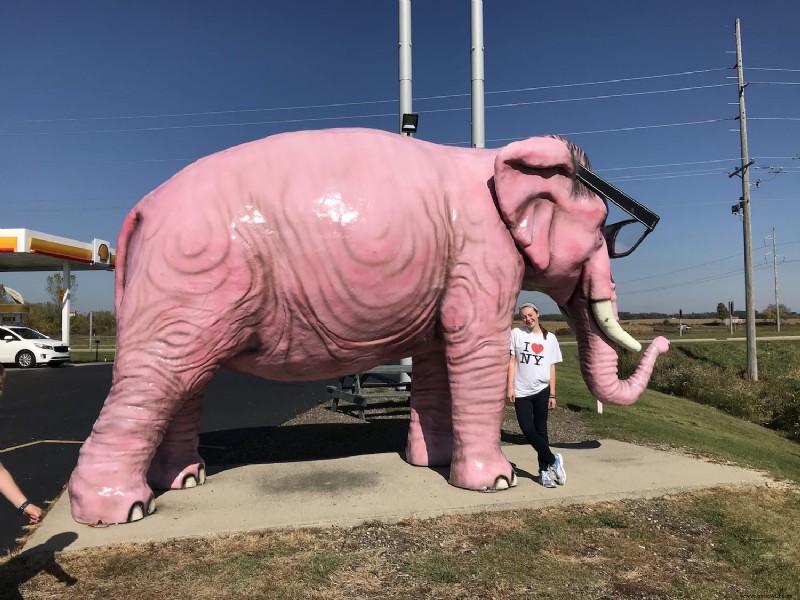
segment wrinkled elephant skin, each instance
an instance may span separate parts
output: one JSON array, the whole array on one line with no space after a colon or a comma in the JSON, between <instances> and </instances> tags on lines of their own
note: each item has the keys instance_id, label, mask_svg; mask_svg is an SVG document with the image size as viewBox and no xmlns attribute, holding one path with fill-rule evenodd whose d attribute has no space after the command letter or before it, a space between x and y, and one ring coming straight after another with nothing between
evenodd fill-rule
<instances>
[{"instance_id":1,"label":"wrinkled elephant skin","mask_svg":"<svg viewBox=\"0 0 800 600\"><path fill-rule=\"evenodd\" d=\"M574 163L578 150L559 138L534 138L496 150L463 149L441 146L386 132L352 129L281 134L226 150L192 164L144 198L126 217L117 245L116 308L118 342L112 387L69 482L73 518L82 523L105 525L140 519L154 510L153 489L184 488L203 483L206 469L197 449L200 408L205 386L220 366L277 381L319 380L359 372L404 356L413 356L415 368L406 458L419 466L450 464L450 484L474 490L504 489L515 484L515 474L499 447L510 327L517 297L524 278L527 288L543 290L570 310L580 311L579 300L611 300L613 292L605 243L600 232L607 210L598 196L575 194ZM594 324L577 319L592 331L593 351L614 351ZM606 378L613 364L602 374L585 372L586 379Z\"/></svg>"}]
</instances>

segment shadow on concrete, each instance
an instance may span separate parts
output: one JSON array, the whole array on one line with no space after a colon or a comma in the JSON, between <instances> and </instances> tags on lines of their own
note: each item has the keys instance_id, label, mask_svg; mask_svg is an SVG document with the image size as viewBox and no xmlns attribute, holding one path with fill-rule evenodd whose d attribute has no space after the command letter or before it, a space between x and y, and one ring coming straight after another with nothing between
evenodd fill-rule
<instances>
[{"instance_id":1,"label":"shadow on concrete","mask_svg":"<svg viewBox=\"0 0 800 600\"><path fill-rule=\"evenodd\" d=\"M409 419L375 414L367 416L367 422L362 422L353 416L352 422L340 423L321 423L241 428L212 432L200 433L200 453L206 462L209 473L217 472L226 466L233 465L332 459L358 455L396 452L404 457ZM378 410L383 407L376 402L369 407Z\"/></svg>"}]
</instances>

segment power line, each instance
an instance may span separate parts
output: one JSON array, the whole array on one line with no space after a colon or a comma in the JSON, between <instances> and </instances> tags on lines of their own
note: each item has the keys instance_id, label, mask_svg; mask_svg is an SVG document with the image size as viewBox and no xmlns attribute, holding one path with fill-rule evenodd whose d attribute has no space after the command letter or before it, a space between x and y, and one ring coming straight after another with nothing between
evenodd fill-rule
<instances>
[{"instance_id":1,"label":"power line","mask_svg":"<svg viewBox=\"0 0 800 600\"><path fill-rule=\"evenodd\" d=\"M564 133L559 133L562 137L571 136L629 131L686 126L698 125L716 123L735 120L734 116L727 118L722 118L697 121L651 125L606 129ZM509 138L497 138L486 141L493 142L505 142L516 141L530 138L541 134L533 134L531 135ZM459 142L457 143L451 143L448 145L461 145L469 142Z\"/></svg>"},{"instance_id":2,"label":"power line","mask_svg":"<svg viewBox=\"0 0 800 600\"><path fill-rule=\"evenodd\" d=\"M736 270L720 274L705 277L694 280L641 290L627 291L621 291L617 289L617 296L651 293L696 285L702 283L706 283L739 275L743 273L745 269L741 268ZM758 271L770 266L765 264L756 266L753 270ZM786 261L789 262L796 262L794 261Z\"/></svg>"},{"instance_id":3,"label":"power line","mask_svg":"<svg viewBox=\"0 0 800 600\"><path fill-rule=\"evenodd\" d=\"M776 68L754 67L748 67L743 70L748 71L770 71L791 72L800 72L800 69Z\"/></svg>"},{"instance_id":4,"label":"power line","mask_svg":"<svg viewBox=\"0 0 800 600\"><path fill-rule=\"evenodd\" d=\"M222 127L248 126L282 124L288 124L337 120L343 120L392 117L397 117L396 113L381 113L383 114L359 115L328 117L293 119L270 121L244 122L236 123L182 125L150 127L97 130L83 130L40 132L8 132L0 133L0 136L51 135L63 135L109 133L120 133L143 132L188 129L217 128Z\"/></svg>"},{"instance_id":5,"label":"power line","mask_svg":"<svg viewBox=\"0 0 800 600\"><path fill-rule=\"evenodd\" d=\"M675 270L639 278L616 282L619 284L626 284L633 283L650 279L659 278L678 273L696 269L736 258L741 258L741 252L728 256L683 268ZM775 245L780 246L796 244L800 244L800 240L779 243Z\"/></svg>"},{"instance_id":6,"label":"power line","mask_svg":"<svg viewBox=\"0 0 800 600\"><path fill-rule=\"evenodd\" d=\"M0 136L57 135L146 132L172 130L267 125L344 120L393 117L395 113L372 114L320 117L313 117L267 121L208 124L195 124L95 130L80 130L37 132L2 132ZM487 105L486 109L502 108L585 101L681 92L730 86L734 84L715 84L711 85L615 94L610 94L585 97L543 100ZM467 111L472 107L455 107L450 108L423 110L418 111L419 114L430 114Z\"/></svg>"},{"instance_id":7,"label":"power line","mask_svg":"<svg viewBox=\"0 0 800 600\"><path fill-rule=\"evenodd\" d=\"M74 162L32 163L10 163L4 164L0 163L0 168L34 167L91 166L98 166L134 164L175 162L192 162L198 160L200 156L192 158L176 158L154 159L145 159L118 161L96 161Z\"/></svg>"},{"instance_id":8,"label":"power line","mask_svg":"<svg viewBox=\"0 0 800 600\"><path fill-rule=\"evenodd\" d=\"M259 108L203 111L196 112L134 115L126 115L103 117L70 117L47 119L2 120L1 123L10 124L64 122L125 119L148 119L199 116L213 116L227 114L240 114L258 112L302 110L349 107L388 103L398 103L397 98L388 100L372 100L278 107L263 107ZM598 81L561 84L489 91L484 93L489 94L497 94L514 93L574 87L610 84L707 73L729 70L727 67L656 75ZM421 101L469 97L471 93L454 94L414 97L414 101Z\"/></svg>"},{"instance_id":9,"label":"power line","mask_svg":"<svg viewBox=\"0 0 800 600\"><path fill-rule=\"evenodd\" d=\"M663 277L677 273L688 271L735 258L740 258L742 254L736 254L721 258L676 270L666 272L630 280L619 281L618 284L627 284L646 280L650 279Z\"/></svg>"},{"instance_id":10,"label":"power line","mask_svg":"<svg viewBox=\"0 0 800 600\"><path fill-rule=\"evenodd\" d=\"M707 170L705 171L690 171L667 173L658 173L643 175L635 175L618 177L614 178L614 181L651 181L665 179L669 179L700 176L721 175L727 175L727 170Z\"/></svg>"},{"instance_id":11,"label":"power line","mask_svg":"<svg viewBox=\"0 0 800 600\"><path fill-rule=\"evenodd\" d=\"M718 159L702 161L685 162L677 163L670 163L651 165L645 165L626 167L620 167L600 169L595 169L596 172L606 172L623 170L636 169L658 168L662 167L681 166L696 165L714 163L730 162L740 160L737 158L730 158L726 159ZM790 157L763 157L772 159L785 158L792 158Z\"/></svg>"},{"instance_id":12,"label":"power line","mask_svg":"<svg viewBox=\"0 0 800 600\"><path fill-rule=\"evenodd\" d=\"M800 121L800 117L748 117L748 120L773 121Z\"/></svg>"}]
</instances>

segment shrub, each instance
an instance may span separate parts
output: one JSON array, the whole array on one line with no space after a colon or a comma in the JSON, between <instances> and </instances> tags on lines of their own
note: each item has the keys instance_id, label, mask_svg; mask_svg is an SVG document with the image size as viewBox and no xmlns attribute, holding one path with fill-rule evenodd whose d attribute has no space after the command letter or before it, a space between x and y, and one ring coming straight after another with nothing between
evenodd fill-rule
<instances>
[{"instance_id":1,"label":"shrub","mask_svg":"<svg viewBox=\"0 0 800 600\"><path fill-rule=\"evenodd\" d=\"M744 357L730 351L732 346L716 346L673 347L672 351L659 358L649 384L650 388L663 393L682 397L717 408L735 416L780 430L793 439L800 441L800 381L789 377L769 374L759 381L750 381L745 378ZM638 355L621 352L619 366L620 377L627 378L634 372L639 359ZM796 361L798 357L781 355L780 361ZM791 369L772 369L786 371Z\"/></svg>"}]
</instances>

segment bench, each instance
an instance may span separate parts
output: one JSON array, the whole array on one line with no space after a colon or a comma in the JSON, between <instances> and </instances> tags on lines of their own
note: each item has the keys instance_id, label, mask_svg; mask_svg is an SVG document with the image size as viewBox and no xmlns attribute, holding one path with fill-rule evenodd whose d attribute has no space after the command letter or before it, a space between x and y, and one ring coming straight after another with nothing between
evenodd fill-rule
<instances>
[{"instance_id":1,"label":"bench","mask_svg":"<svg viewBox=\"0 0 800 600\"><path fill-rule=\"evenodd\" d=\"M381 365L364 372L342 377L339 381L339 386L327 385L327 391L331 399L331 410L337 412L341 400L355 405L360 420L365 422L365 410L369 398L409 398L411 393L411 382L398 381L394 378L398 375L405 374L412 375L412 365ZM387 391L388 387L392 391Z\"/></svg>"}]
</instances>

